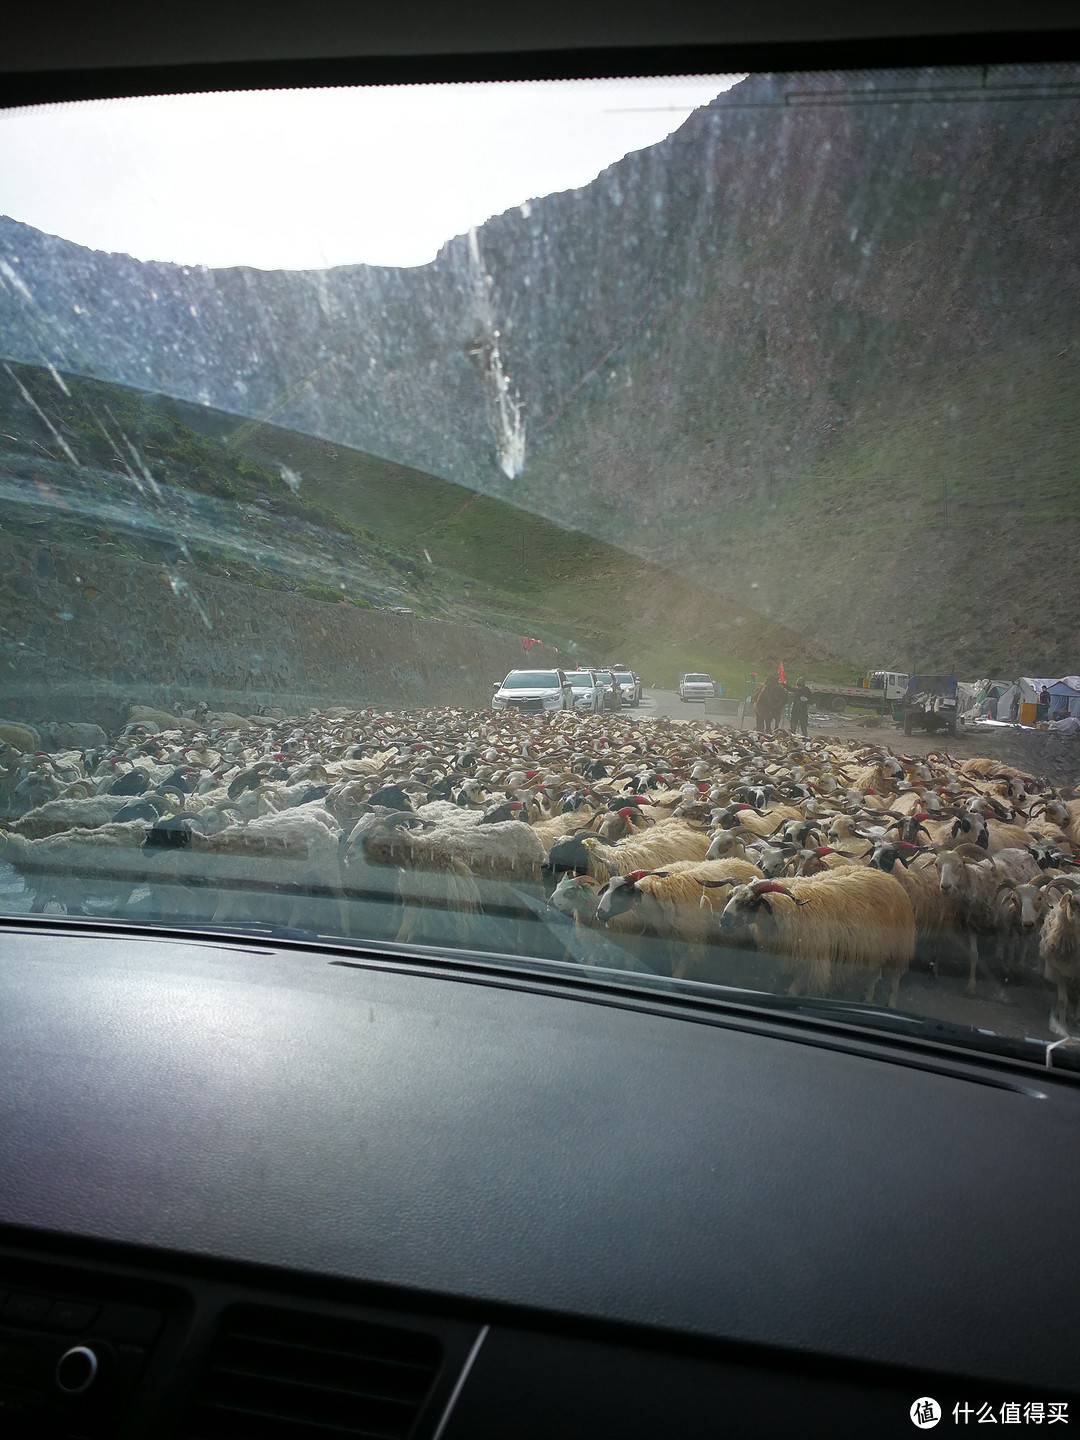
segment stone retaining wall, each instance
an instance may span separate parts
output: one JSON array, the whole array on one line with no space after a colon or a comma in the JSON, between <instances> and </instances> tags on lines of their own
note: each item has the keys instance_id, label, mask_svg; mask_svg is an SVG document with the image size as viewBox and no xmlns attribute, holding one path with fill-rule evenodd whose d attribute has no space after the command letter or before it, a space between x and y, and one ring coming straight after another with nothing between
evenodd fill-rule
<instances>
[{"instance_id":1,"label":"stone retaining wall","mask_svg":"<svg viewBox=\"0 0 1080 1440\"><path fill-rule=\"evenodd\" d=\"M481 626L419 619L316 601L190 571L185 567L165 569L110 552L31 544L0 536L0 719L91 721L112 729L123 723L131 702L165 708L206 699L212 708L249 713L269 704L300 714L315 706L485 706L491 698L491 682L525 661L519 637ZM541 646L532 650L527 663L551 666L558 661L553 651Z\"/></svg>"}]
</instances>

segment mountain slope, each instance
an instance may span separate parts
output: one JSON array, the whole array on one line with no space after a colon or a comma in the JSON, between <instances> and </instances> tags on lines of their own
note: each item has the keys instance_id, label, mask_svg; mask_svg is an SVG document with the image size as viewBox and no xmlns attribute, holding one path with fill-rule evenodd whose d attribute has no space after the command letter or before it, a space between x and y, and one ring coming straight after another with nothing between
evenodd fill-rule
<instances>
[{"instance_id":1,"label":"mountain slope","mask_svg":"<svg viewBox=\"0 0 1080 1440\"><path fill-rule=\"evenodd\" d=\"M1080 95L1075 68L907 73L890 77L758 76L733 87L659 146L628 156L583 189L538 199L448 243L432 265L403 271L358 266L308 273L218 272L99 255L10 222L0 222L0 323L10 355L154 389L314 435L505 500L726 595L749 594L765 615L803 636L807 652L838 652L858 663L1048 673L1076 668L1075 629L1068 612L1045 604L1046 588L1071 571L1076 544L1078 374L1073 346L1080 320Z\"/></svg>"}]
</instances>

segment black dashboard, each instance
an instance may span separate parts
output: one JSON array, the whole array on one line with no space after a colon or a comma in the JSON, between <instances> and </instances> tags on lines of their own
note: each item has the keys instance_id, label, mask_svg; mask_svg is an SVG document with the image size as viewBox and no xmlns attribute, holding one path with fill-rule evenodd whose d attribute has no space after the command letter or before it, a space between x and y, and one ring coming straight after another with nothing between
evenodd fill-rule
<instances>
[{"instance_id":1,"label":"black dashboard","mask_svg":"<svg viewBox=\"0 0 1080 1440\"><path fill-rule=\"evenodd\" d=\"M807 1022L798 1025L606 985L602 977L573 984L481 967L243 941L130 935L47 922L5 929L0 977L0 1410L13 1434L156 1436L371 1434L406 1435L910 1434L909 1406L922 1395L953 1403L1074 1402L1078 1391L1073 1312L1080 1091L1070 1076Z\"/></svg>"}]
</instances>

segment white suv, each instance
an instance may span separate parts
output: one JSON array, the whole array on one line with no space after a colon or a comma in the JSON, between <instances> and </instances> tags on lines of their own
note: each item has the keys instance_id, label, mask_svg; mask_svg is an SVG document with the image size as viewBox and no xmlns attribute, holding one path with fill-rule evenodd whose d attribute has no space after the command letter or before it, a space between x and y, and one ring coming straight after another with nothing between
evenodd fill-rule
<instances>
[{"instance_id":1,"label":"white suv","mask_svg":"<svg viewBox=\"0 0 1080 1440\"><path fill-rule=\"evenodd\" d=\"M598 670L594 672L598 686L601 692L601 700L600 709L618 711L622 706L622 691L611 671L607 670Z\"/></svg>"},{"instance_id":2,"label":"white suv","mask_svg":"<svg viewBox=\"0 0 1080 1440\"><path fill-rule=\"evenodd\" d=\"M572 710L574 703L573 691L562 670L536 671L516 671L510 671L501 684L495 681L492 710L515 710L521 713L539 713L549 711Z\"/></svg>"},{"instance_id":3,"label":"white suv","mask_svg":"<svg viewBox=\"0 0 1080 1440\"><path fill-rule=\"evenodd\" d=\"M566 678L573 692L575 710L595 713L603 708L603 696L594 672L590 670L577 670L568 672Z\"/></svg>"},{"instance_id":4,"label":"white suv","mask_svg":"<svg viewBox=\"0 0 1080 1440\"><path fill-rule=\"evenodd\" d=\"M708 700L715 692L715 687L709 675L701 673L686 673L680 679L678 690L679 697L682 702Z\"/></svg>"},{"instance_id":5,"label":"white suv","mask_svg":"<svg viewBox=\"0 0 1080 1440\"><path fill-rule=\"evenodd\" d=\"M622 693L623 704L632 707L638 705L642 698L642 685L639 677L625 665L615 663L608 667L617 682Z\"/></svg>"}]
</instances>

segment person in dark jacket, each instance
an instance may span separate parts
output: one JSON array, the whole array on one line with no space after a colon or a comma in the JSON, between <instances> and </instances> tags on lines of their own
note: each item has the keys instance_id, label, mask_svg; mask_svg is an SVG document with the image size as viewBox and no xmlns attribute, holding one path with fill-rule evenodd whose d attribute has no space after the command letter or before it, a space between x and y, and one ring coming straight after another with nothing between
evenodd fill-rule
<instances>
[{"instance_id":1,"label":"person in dark jacket","mask_svg":"<svg viewBox=\"0 0 1080 1440\"><path fill-rule=\"evenodd\" d=\"M808 738L808 715L811 698L811 692L806 686L803 679L798 677L794 686L785 686L792 695L790 719L792 732L799 731L804 738Z\"/></svg>"}]
</instances>

